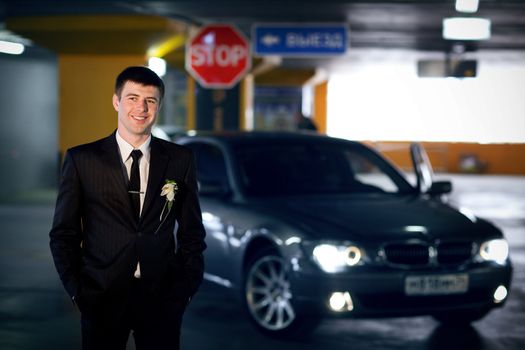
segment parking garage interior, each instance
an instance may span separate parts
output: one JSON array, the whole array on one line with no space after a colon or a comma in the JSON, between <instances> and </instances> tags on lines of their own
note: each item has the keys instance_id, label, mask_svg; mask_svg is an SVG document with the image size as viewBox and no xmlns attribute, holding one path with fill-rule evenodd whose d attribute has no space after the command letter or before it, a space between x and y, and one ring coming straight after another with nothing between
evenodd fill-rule
<instances>
[{"instance_id":1,"label":"parking garage interior","mask_svg":"<svg viewBox=\"0 0 525 350\"><path fill-rule=\"evenodd\" d=\"M158 134L171 139L196 131L297 131L296 118L299 113L315 124L320 134L363 142L380 152L411 178L412 164L408 151L411 143L420 141L427 151L437 178L451 178L454 185L453 200L502 226L516 256L517 291L510 305L523 312L525 209L525 4L518 0L480 0L475 10L457 8L456 1L375 0L279 1L196 0L190 1L0 1L0 41L24 46L23 52L16 54L0 52L0 145L0 226L7 243L0 250L0 307L0 346L9 349L34 349L40 343L77 348L79 337L74 309L70 308L50 264L46 241L56 194L63 155L68 148L104 137L117 127L111 100L115 74L128 65L148 65L150 58L161 58L166 65L164 80L168 90L158 123ZM359 348L395 349L405 346L412 349L433 349L452 345L439 340L441 329L433 328L431 321L394 320L381 324L352 322L356 330L347 334L340 323L324 326L310 342L286 344L253 336L258 342L284 348L338 348L354 340ZM250 44L250 68L229 87L208 87L187 70L187 44L202 27L215 24L233 25ZM348 36L343 54L270 54L256 53L254 28L280 24L304 26L335 25L344 27ZM221 335L220 319L238 311L234 306L215 307L216 290L208 289L188 317L186 348L205 349L215 348L198 337L199 317L209 317L205 326L219 330L210 337L227 349L258 348L247 340L230 341ZM462 339L475 349L521 349L525 344L521 331L509 326L501 337L490 330L497 321L488 321L477 329L467 329ZM490 36L479 39L452 39L444 37L444 18L490 19ZM378 343L369 343L380 331L399 332L407 324L421 332L416 336L404 333L393 342L383 332ZM496 320L516 325L524 316L510 316L506 307ZM240 339L247 330L238 319L233 334ZM12 262L20 256L25 256L24 262Z\"/></svg>"}]
</instances>

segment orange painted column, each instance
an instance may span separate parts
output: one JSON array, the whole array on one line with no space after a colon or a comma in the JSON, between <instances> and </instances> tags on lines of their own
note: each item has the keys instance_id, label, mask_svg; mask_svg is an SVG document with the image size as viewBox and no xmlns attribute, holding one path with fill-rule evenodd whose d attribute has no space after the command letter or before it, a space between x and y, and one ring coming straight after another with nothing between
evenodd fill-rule
<instances>
[{"instance_id":1,"label":"orange painted column","mask_svg":"<svg viewBox=\"0 0 525 350\"><path fill-rule=\"evenodd\" d=\"M324 82L319 84L314 87L314 100L313 119L320 133L326 133L327 129L327 90L328 82Z\"/></svg>"},{"instance_id":2,"label":"orange painted column","mask_svg":"<svg viewBox=\"0 0 525 350\"><path fill-rule=\"evenodd\" d=\"M59 150L62 155L69 148L76 145L96 140L108 135L117 128L117 115L112 105L112 98L116 76L125 68L132 65L145 65L145 59L143 55L116 55L112 56L102 55L59 55L58 63L59 79Z\"/></svg>"}]
</instances>

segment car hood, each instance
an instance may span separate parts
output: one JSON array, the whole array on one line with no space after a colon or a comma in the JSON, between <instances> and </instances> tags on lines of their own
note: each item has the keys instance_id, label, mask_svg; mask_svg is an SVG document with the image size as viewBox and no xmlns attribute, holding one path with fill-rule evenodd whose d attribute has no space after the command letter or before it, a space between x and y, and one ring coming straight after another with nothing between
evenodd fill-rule
<instances>
[{"instance_id":1,"label":"car hood","mask_svg":"<svg viewBox=\"0 0 525 350\"><path fill-rule=\"evenodd\" d=\"M488 236L500 232L487 222L471 215L465 214L437 200L432 200L414 195L401 196L397 195L379 194L369 195L365 194L347 195L285 198L258 200L255 206L271 215L299 228L313 238L318 239L365 239L369 241L390 239L424 238L428 239L449 238L465 238L475 233L478 238L485 232Z\"/></svg>"}]
</instances>

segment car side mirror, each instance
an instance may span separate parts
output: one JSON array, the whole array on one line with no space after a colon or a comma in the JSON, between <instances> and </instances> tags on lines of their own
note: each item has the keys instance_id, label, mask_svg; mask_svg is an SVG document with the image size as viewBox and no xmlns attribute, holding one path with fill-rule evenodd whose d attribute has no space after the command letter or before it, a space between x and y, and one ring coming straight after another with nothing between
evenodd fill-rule
<instances>
[{"instance_id":1,"label":"car side mirror","mask_svg":"<svg viewBox=\"0 0 525 350\"><path fill-rule=\"evenodd\" d=\"M430 195L441 195L450 193L452 190L452 185L451 181L436 181L432 183L430 187L427 191L426 193Z\"/></svg>"},{"instance_id":2,"label":"car side mirror","mask_svg":"<svg viewBox=\"0 0 525 350\"><path fill-rule=\"evenodd\" d=\"M421 144L417 143L412 143L410 146L410 153L417 182L416 185L417 190L421 193L428 193L432 185L433 181L433 177L434 173L427 154L424 148Z\"/></svg>"}]
</instances>

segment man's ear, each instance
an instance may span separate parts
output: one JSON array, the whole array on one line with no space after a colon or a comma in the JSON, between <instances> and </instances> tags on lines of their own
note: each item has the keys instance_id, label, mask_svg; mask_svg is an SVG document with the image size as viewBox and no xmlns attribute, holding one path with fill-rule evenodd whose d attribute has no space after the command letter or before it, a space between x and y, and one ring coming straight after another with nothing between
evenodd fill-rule
<instances>
[{"instance_id":1,"label":"man's ear","mask_svg":"<svg viewBox=\"0 0 525 350\"><path fill-rule=\"evenodd\" d=\"M118 96L115 94L113 94L112 103L114 108L118 113L119 108L119 104L120 102Z\"/></svg>"}]
</instances>

